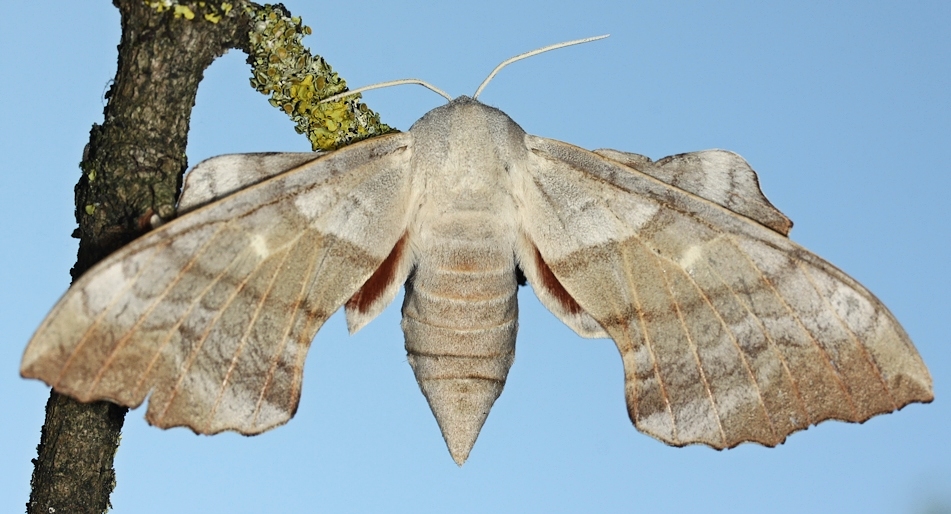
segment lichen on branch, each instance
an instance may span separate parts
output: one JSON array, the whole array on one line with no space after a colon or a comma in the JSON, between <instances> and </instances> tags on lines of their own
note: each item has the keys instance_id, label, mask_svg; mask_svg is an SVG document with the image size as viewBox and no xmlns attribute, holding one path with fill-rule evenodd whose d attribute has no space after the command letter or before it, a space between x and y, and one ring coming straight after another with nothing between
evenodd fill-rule
<instances>
[{"instance_id":1,"label":"lichen on branch","mask_svg":"<svg viewBox=\"0 0 951 514\"><path fill-rule=\"evenodd\" d=\"M234 9L233 4L226 2L179 2L175 0L145 0L149 6L159 12L169 11L177 18L218 23L223 17L248 16L250 30L244 50L248 53L248 63L252 66L251 86L269 97L269 103L287 114L295 124L295 130L308 138L314 150L331 150L374 136L396 131L380 122L379 115L362 103L359 93L334 102L320 103L321 99L346 91L346 83L321 56L313 55L302 45L302 37L313 33L298 16L293 16L280 4L272 5L251 3L243 9Z\"/></svg>"},{"instance_id":2,"label":"lichen on branch","mask_svg":"<svg viewBox=\"0 0 951 514\"><path fill-rule=\"evenodd\" d=\"M346 82L319 56L314 56L301 44L302 36L312 33L310 27L303 25L299 17L291 17L281 5L272 6L264 5L253 9L249 14L252 18L252 31L249 35L250 47L249 62L252 66L251 85L260 92L270 95L270 103L284 111L295 122L297 131L307 136L315 150L330 150L376 135L394 131L390 127L380 122L379 115L369 109L357 95L336 102L320 103L320 100L346 90Z\"/></svg>"}]
</instances>

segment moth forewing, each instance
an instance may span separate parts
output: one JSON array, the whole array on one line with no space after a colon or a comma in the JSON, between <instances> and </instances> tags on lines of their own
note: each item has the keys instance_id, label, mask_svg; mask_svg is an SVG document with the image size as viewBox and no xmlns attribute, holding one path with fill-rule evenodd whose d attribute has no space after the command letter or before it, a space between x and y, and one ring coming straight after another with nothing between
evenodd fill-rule
<instances>
[{"instance_id":1,"label":"moth forewing","mask_svg":"<svg viewBox=\"0 0 951 514\"><path fill-rule=\"evenodd\" d=\"M132 242L84 274L63 297L29 343L20 370L24 376L42 379L57 389L85 401L105 399L135 407L151 392L147 420L160 427L187 426L202 434L230 430L254 434L287 421L297 407L304 354L319 326L366 282L406 231L411 202L410 136L400 134L381 138L368 145L355 145L279 174L186 214ZM232 175L249 175L241 169ZM302 161L296 157L277 161Z\"/></svg>"},{"instance_id":2,"label":"moth forewing","mask_svg":"<svg viewBox=\"0 0 951 514\"><path fill-rule=\"evenodd\" d=\"M681 155L678 174L655 170L648 175L564 143L529 136L534 158L531 179L526 181L524 204L544 206L545 211L523 216L526 230L555 276L579 305L601 323L617 344L624 360L629 413L639 429L674 445L701 443L724 449L749 440L775 446L790 433L825 419L861 421L916 401L931 401L931 378L906 334L879 300L844 273L784 237L790 223L763 198L750 168L729 155L727 159L685 159ZM689 176L690 192L667 184ZM642 169L650 164L638 159L631 163ZM709 184L718 176L732 184ZM746 193L747 199L735 199L736 192ZM731 169L716 170L718 163Z\"/></svg>"}]
</instances>

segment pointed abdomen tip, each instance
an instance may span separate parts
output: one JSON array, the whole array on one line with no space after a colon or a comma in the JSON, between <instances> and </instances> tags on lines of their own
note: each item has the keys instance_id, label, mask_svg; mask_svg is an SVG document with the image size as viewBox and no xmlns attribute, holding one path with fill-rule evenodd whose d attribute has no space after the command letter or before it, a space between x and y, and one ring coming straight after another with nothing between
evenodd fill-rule
<instances>
[{"instance_id":1,"label":"pointed abdomen tip","mask_svg":"<svg viewBox=\"0 0 951 514\"><path fill-rule=\"evenodd\" d=\"M427 399L436 419L453 460L460 466L466 461L492 406L502 391L503 383L497 380L480 378L448 378L444 379L428 379L420 382L421 389Z\"/></svg>"}]
</instances>

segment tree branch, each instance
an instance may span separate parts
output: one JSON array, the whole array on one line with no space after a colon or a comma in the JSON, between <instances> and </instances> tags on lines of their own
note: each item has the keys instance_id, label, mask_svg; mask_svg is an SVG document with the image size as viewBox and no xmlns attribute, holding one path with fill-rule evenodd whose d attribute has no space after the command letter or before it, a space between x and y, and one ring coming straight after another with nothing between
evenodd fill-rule
<instances>
[{"instance_id":1,"label":"tree branch","mask_svg":"<svg viewBox=\"0 0 951 514\"><path fill-rule=\"evenodd\" d=\"M179 3L167 0L112 0L121 13L122 35L118 50L118 66L101 125L93 125L80 167L84 172L75 188L77 227L74 236L80 239L77 261L70 273L74 280L107 255L150 229L152 216L169 219L175 216L175 203L187 165L185 152L191 112L204 70L230 47L247 51L253 70L252 85L271 96L271 104L287 112L317 148L332 148L391 130L379 122L378 116L353 97L344 102L318 104L316 100L344 90L345 84L320 57L312 57L300 44L300 37L309 30L281 6L261 6L245 1ZM28 513L100 513L109 508L109 497L116 483L113 462L126 409L107 402L82 403L51 391L31 483Z\"/></svg>"}]
</instances>

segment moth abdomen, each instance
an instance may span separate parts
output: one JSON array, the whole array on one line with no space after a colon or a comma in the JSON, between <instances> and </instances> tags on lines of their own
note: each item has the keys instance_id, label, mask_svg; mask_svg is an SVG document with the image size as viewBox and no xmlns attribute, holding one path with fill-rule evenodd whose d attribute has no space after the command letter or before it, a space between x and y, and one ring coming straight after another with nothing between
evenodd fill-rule
<instances>
[{"instance_id":1,"label":"moth abdomen","mask_svg":"<svg viewBox=\"0 0 951 514\"><path fill-rule=\"evenodd\" d=\"M454 460L460 465L465 461L492 406L501 393L514 358L517 324L516 281L513 259L504 260L502 251L494 258L470 259L460 258L459 244L450 244L429 254L437 258L422 260L406 287L402 326L405 334L407 355L421 389L430 404Z\"/></svg>"}]
</instances>

